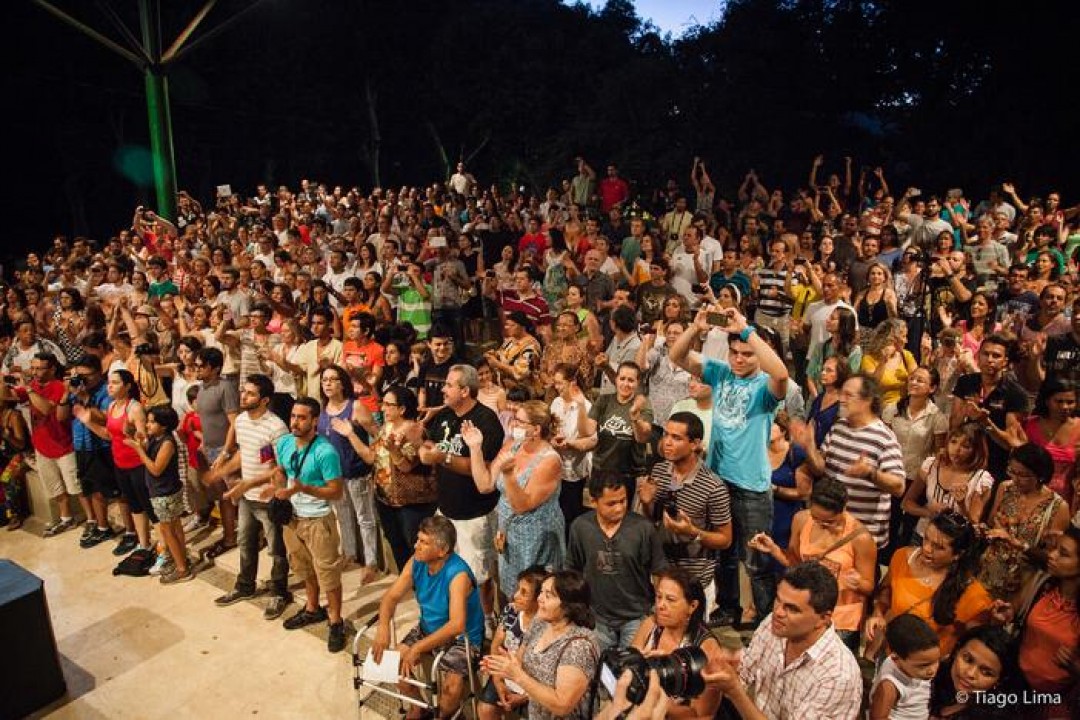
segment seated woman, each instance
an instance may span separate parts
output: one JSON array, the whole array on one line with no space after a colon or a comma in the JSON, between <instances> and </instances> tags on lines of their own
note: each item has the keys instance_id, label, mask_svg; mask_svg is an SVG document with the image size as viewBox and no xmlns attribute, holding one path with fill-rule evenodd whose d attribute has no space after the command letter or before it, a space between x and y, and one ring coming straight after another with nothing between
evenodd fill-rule
<instances>
[{"instance_id":1,"label":"seated woman","mask_svg":"<svg viewBox=\"0 0 1080 720\"><path fill-rule=\"evenodd\" d=\"M599 656L598 644L592 629L594 625L589 587L582 575L574 570L559 570L545 579L542 586L536 617L516 653L509 653L504 649L483 659L482 667L495 678L512 681L521 687L529 698L527 717L531 720L550 720L557 718L584 720L591 717L589 684L595 675Z\"/></svg>"},{"instance_id":2,"label":"seated woman","mask_svg":"<svg viewBox=\"0 0 1080 720\"><path fill-rule=\"evenodd\" d=\"M987 442L984 431L975 423L964 423L949 433L945 447L934 456L926 457L903 499L903 512L920 519L914 531L920 542L930 518L948 509L964 515L973 525L980 522L993 485L993 477L984 469L987 462Z\"/></svg>"},{"instance_id":3,"label":"seated woman","mask_svg":"<svg viewBox=\"0 0 1080 720\"><path fill-rule=\"evenodd\" d=\"M865 601L873 593L877 548L875 542L863 524L847 511L847 489L840 482L826 478L816 482L810 496L810 508L796 514L791 524L790 543L783 551L770 536L760 534L750 540L750 548L769 554L785 568L807 561L819 561L837 577L840 593L832 618L834 627L847 646L856 653L859 641L858 632L864 613Z\"/></svg>"},{"instance_id":4,"label":"seated woman","mask_svg":"<svg viewBox=\"0 0 1080 720\"><path fill-rule=\"evenodd\" d=\"M876 655L884 638L884 629L888 621L902 614L911 613L924 619L940 635L942 657L952 654L958 636L969 626L987 624L998 609L986 588L976 578L981 548L974 526L963 516L954 512L944 512L933 517L926 528L921 548L904 547L894 553L887 572L880 582L872 613L866 623L867 646L865 653L868 657Z\"/></svg>"},{"instance_id":5,"label":"seated woman","mask_svg":"<svg viewBox=\"0 0 1080 720\"><path fill-rule=\"evenodd\" d=\"M1080 600L1080 528L1069 526L1053 543L1047 556L1046 571L1038 575L1021 603L1021 611L1013 625L1020 628L1019 667L1029 687L1036 692L1058 694L1063 700L1072 696L1074 703L1071 711L1062 703L1048 708L1044 717L1076 717L1080 698L1080 621L1078 606Z\"/></svg>"},{"instance_id":6,"label":"seated woman","mask_svg":"<svg viewBox=\"0 0 1080 720\"><path fill-rule=\"evenodd\" d=\"M647 657L668 655L678 648L692 646L702 649L708 658L720 658L721 646L704 624L705 596L700 584L684 569L677 566L670 566L654 575L655 591L655 605L653 614L645 618L630 645L641 651ZM694 698L672 697L666 718L713 718L722 698L716 686L707 686L703 693Z\"/></svg>"},{"instance_id":7,"label":"seated woman","mask_svg":"<svg viewBox=\"0 0 1080 720\"><path fill-rule=\"evenodd\" d=\"M512 654L516 653L525 634L531 626L538 609L538 599L542 584L548 573L543 567L533 566L518 574L516 591L503 610L500 623L491 641L492 651L503 649ZM491 676L481 692L477 708L479 720L499 720L515 709L525 704L528 700L520 686Z\"/></svg>"},{"instance_id":8,"label":"seated woman","mask_svg":"<svg viewBox=\"0 0 1080 720\"><path fill-rule=\"evenodd\" d=\"M982 625L967 630L956 643L956 649L951 658L942 661L931 685L930 720L981 720L1017 715L1017 708L1010 703L978 703L979 693L1016 693L1019 688L1019 674L1015 667L1015 653L1009 634L998 626Z\"/></svg>"},{"instance_id":9,"label":"seated woman","mask_svg":"<svg viewBox=\"0 0 1080 720\"><path fill-rule=\"evenodd\" d=\"M1000 485L989 515L989 530L985 533L990 545L982 560L979 579L995 598L1010 600L1020 589L1023 581L1034 572L1035 558L1040 552L1040 545L1046 538L1063 530L1069 525L1068 507L1062 498L1047 487L1054 473L1053 459L1045 449L1031 442L1013 449L1007 467L1008 479Z\"/></svg>"}]
</instances>

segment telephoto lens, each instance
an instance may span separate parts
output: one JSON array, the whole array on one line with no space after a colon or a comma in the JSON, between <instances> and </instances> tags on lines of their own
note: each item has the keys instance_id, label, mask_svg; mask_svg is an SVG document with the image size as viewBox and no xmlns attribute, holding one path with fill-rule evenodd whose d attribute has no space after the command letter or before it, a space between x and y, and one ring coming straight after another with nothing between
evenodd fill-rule
<instances>
[{"instance_id":1,"label":"telephoto lens","mask_svg":"<svg viewBox=\"0 0 1080 720\"><path fill-rule=\"evenodd\" d=\"M688 699L696 697L703 692L705 685L702 673L707 661L704 651L694 646L680 647L667 656L646 658L636 649L632 648L607 650L601 657L602 676L606 670L612 684L626 670L631 671L631 681L626 694L626 700L635 706L644 700L648 689L649 669L656 670L662 690L670 697ZM609 693L614 691L609 687Z\"/></svg>"}]
</instances>

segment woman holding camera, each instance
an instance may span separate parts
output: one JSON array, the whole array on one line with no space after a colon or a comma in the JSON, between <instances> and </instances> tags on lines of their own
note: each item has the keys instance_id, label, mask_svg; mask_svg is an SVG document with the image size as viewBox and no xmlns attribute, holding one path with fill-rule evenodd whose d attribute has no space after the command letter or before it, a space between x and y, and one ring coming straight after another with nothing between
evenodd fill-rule
<instances>
[{"instance_id":1,"label":"woman holding camera","mask_svg":"<svg viewBox=\"0 0 1080 720\"><path fill-rule=\"evenodd\" d=\"M599 653L595 635L589 587L579 571L561 570L550 575L542 584L535 619L523 639L517 652L512 654L503 649L499 653L483 658L482 667L494 677L516 683L529 698L527 717L531 720L551 720L555 718L582 720L591 717L589 685L595 674Z\"/></svg>"},{"instance_id":2,"label":"woman holding camera","mask_svg":"<svg viewBox=\"0 0 1080 720\"><path fill-rule=\"evenodd\" d=\"M700 648L710 659L719 657L721 650L719 643L705 625L705 597L701 586L685 569L672 565L654 575L655 591L655 604L653 614L644 619L631 643L631 647L641 651L646 657L667 656L677 649L690 646ZM707 686L705 692L695 697L672 697L666 718L713 718L723 697L715 686Z\"/></svg>"}]
</instances>

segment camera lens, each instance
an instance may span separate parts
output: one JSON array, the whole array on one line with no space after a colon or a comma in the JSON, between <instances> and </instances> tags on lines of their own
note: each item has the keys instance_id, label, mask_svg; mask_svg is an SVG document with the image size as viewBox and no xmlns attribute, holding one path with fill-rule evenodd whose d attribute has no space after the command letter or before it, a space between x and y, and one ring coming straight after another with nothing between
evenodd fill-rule
<instances>
[{"instance_id":1,"label":"camera lens","mask_svg":"<svg viewBox=\"0 0 1080 720\"><path fill-rule=\"evenodd\" d=\"M668 696L675 698L695 698L703 692L705 684L701 674L706 664L707 659L703 650L696 646L680 647L667 656L647 659L649 666L657 672L662 688Z\"/></svg>"}]
</instances>

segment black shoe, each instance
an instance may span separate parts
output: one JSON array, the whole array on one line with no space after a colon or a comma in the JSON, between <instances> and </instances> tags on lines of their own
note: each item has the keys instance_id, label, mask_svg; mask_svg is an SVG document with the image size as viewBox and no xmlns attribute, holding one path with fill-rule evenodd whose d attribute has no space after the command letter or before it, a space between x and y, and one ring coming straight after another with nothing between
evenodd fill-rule
<instances>
[{"instance_id":1,"label":"black shoe","mask_svg":"<svg viewBox=\"0 0 1080 720\"><path fill-rule=\"evenodd\" d=\"M329 624L328 651L332 653L336 653L341 651L345 648L346 642L346 634L344 620L340 620L336 623Z\"/></svg>"},{"instance_id":2,"label":"black shoe","mask_svg":"<svg viewBox=\"0 0 1080 720\"><path fill-rule=\"evenodd\" d=\"M116 556L123 556L128 554L138 546L138 540L136 534L124 533L119 542L112 552Z\"/></svg>"},{"instance_id":3,"label":"black shoe","mask_svg":"<svg viewBox=\"0 0 1080 720\"><path fill-rule=\"evenodd\" d=\"M312 612L308 611L306 607L284 621L283 626L286 630L295 630L313 624L325 622L328 618L325 608L319 607L316 611Z\"/></svg>"},{"instance_id":4,"label":"black shoe","mask_svg":"<svg viewBox=\"0 0 1080 720\"><path fill-rule=\"evenodd\" d=\"M91 533L79 543L82 548L91 548L111 539L114 537L114 532L109 528L100 529L95 527L92 533Z\"/></svg>"},{"instance_id":5,"label":"black shoe","mask_svg":"<svg viewBox=\"0 0 1080 720\"><path fill-rule=\"evenodd\" d=\"M215 599L214 602L218 607L223 607L231 605L242 600L249 599L255 597L257 593L254 591L245 591L234 589Z\"/></svg>"},{"instance_id":6,"label":"black shoe","mask_svg":"<svg viewBox=\"0 0 1080 720\"><path fill-rule=\"evenodd\" d=\"M730 610L718 609L711 613L707 625L711 628L724 627L734 627L739 620L739 613Z\"/></svg>"},{"instance_id":7,"label":"black shoe","mask_svg":"<svg viewBox=\"0 0 1080 720\"><path fill-rule=\"evenodd\" d=\"M86 547L85 543L93 536L96 531L96 523L89 521L84 525L84 531L80 538L80 546Z\"/></svg>"},{"instance_id":8,"label":"black shoe","mask_svg":"<svg viewBox=\"0 0 1080 720\"><path fill-rule=\"evenodd\" d=\"M264 611L264 619L270 621L278 619L284 612L286 608L291 601L291 596L285 595L273 595L270 600Z\"/></svg>"}]
</instances>

